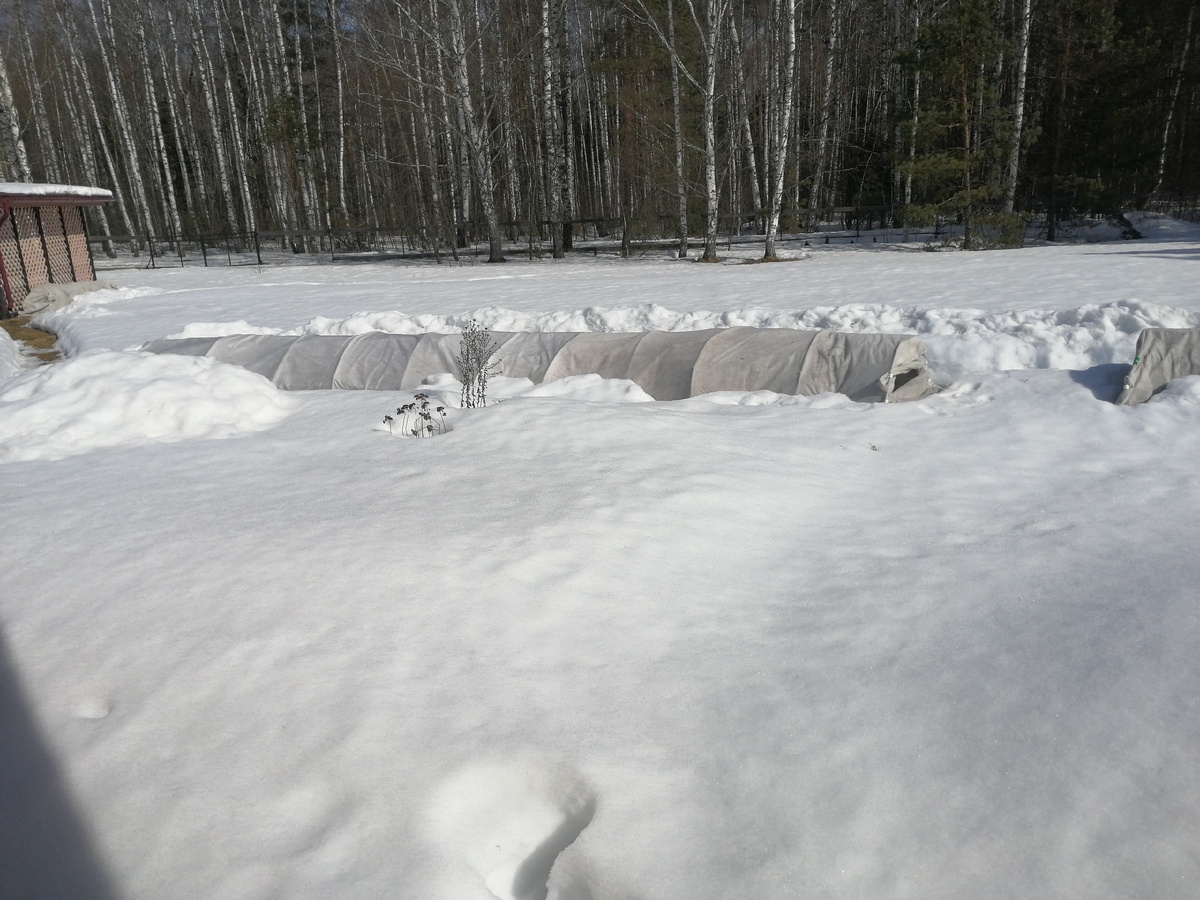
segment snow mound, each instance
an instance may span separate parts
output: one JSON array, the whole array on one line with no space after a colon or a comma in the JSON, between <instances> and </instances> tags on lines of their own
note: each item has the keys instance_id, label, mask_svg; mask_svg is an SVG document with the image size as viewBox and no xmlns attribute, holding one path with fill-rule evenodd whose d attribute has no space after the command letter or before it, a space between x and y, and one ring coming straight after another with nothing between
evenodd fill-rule
<instances>
[{"instance_id":1,"label":"snow mound","mask_svg":"<svg viewBox=\"0 0 1200 900\"><path fill-rule=\"evenodd\" d=\"M555 398L610 403L632 403L653 402L653 398L635 383L624 379L607 379L595 374L583 374L536 385L529 378L491 377L488 383L488 402L509 400L517 398ZM420 390L436 398L439 404L458 408L460 403L462 384L453 373L440 373L426 377Z\"/></svg>"},{"instance_id":2,"label":"snow mound","mask_svg":"<svg viewBox=\"0 0 1200 900\"><path fill-rule=\"evenodd\" d=\"M218 322L190 323L181 330L175 333L167 335L165 339L182 339L198 337L221 337L233 335L254 334L279 334L280 329L253 325L244 320L230 322Z\"/></svg>"},{"instance_id":3,"label":"snow mound","mask_svg":"<svg viewBox=\"0 0 1200 900\"><path fill-rule=\"evenodd\" d=\"M0 329L0 379L11 377L24 369L21 360L19 349L15 341L4 331Z\"/></svg>"},{"instance_id":4,"label":"snow mound","mask_svg":"<svg viewBox=\"0 0 1200 900\"><path fill-rule=\"evenodd\" d=\"M855 401L843 394L831 393L824 393L813 395L794 395L782 394L766 390L757 391L722 391L712 392L674 402L679 408L692 409L702 409L713 406L790 406L814 409L840 409L865 411L871 408L874 404Z\"/></svg>"},{"instance_id":5,"label":"snow mound","mask_svg":"<svg viewBox=\"0 0 1200 900\"><path fill-rule=\"evenodd\" d=\"M536 385L518 395L522 397L549 397L611 403L630 403L653 402L653 398L634 382L626 379L607 379L597 374L574 375Z\"/></svg>"},{"instance_id":6,"label":"snow mound","mask_svg":"<svg viewBox=\"0 0 1200 900\"><path fill-rule=\"evenodd\" d=\"M60 459L107 447L177 441L193 438L222 438L272 428L288 415L294 402L259 375L206 358L160 356L151 354L105 351L37 369L10 380L0 391L0 461Z\"/></svg>"}]
</instances>

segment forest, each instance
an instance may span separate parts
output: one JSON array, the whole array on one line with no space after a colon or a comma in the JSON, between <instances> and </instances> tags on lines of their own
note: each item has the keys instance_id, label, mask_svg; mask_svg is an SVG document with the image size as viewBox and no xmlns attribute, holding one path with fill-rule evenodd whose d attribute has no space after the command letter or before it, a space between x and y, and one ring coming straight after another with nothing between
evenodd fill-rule
<instances>
[{"instance_id":1,"label":"forest","mask_svg":"<svg viewBox=\"0 0 1200 900\"><path fill-rule=\"evenodd\" d=\"M97 185L114 191L114 203L88 214L91 235L169 236L401 229L427 246L451 248L479 240L499 260L506 242L536 238L558 257L581 235L663 238L715 259L718 234L764 234L767 257L774 256L776 237L840 215L911 228L942 220L960 225L967 248L1019 242L1033 216L1041 218L1052 241L1062 220L1157 203L1194 204L1200 193L1200 80L1193 51L1197 0L299 0L0 0L0 179Z\"/></svg>"}]
</instances>

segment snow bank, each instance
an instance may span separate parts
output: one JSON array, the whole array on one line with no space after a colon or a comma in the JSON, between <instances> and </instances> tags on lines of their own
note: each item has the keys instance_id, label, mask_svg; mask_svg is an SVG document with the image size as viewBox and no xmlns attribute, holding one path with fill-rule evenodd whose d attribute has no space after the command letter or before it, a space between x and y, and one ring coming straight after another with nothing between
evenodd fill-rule
<instances>
[{"instance_id":1,"label":"snow bank","mask_svg":"<svg viewBox=\"0 0 1200 900\"><path fill-rule=\"evenodd\" d=\"M621 379L606 379L594 373L567 377L548 383L536 384L527 378L492 377L488 384L488 403L521 398L549 398L610 403L631 403L654 402L653 398L632 381ZM421 390L436 398L439 405L459 408L461 397L461 383L452 373L442 373L426 378Z\"/></svg>"},{"instance_id":2,"label":"snow bank","mask_svg":"<svg viewBox=\"0 0 1200 900\"><path fill-rule=\"evenodd\" d=\"M24 369L18 346L6 331L0 330L0 379L6 378L16 374Z\"/></svg>"},{"instance_id":3,"label":"snow bank","mask_svg":"<svg viewBox=\"0 0 1200 900\"><path fill-rule=\"evenodd\" d=\"M292 408L291 401L266 380L247 371L204 358L173 357L102 351L32 371L8 381L0 392L0 461L61 459L104 447L185 440L191 438L220 438L267 429L279 423Z\"/></svg>"}]
</instances>

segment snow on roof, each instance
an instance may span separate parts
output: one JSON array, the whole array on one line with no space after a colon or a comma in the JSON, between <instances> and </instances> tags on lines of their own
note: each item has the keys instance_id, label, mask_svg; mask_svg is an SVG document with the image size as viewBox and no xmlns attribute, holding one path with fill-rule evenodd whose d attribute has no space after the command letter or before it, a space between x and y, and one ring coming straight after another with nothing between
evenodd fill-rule
<instances>
[{"instance_id":1,"label":"snow on roof","mask_svg":"<svg viewBox=\"0 0 1200 900\"><path fill-rule=\"evenodd\" d=\"M36 205L52 205L57 202L66 201L91 204L110 201L113 196L110 191L96 187L72 185L0 182L0 201L12 202L16 201L29 202Z\"/></svg>"}]
</instances>

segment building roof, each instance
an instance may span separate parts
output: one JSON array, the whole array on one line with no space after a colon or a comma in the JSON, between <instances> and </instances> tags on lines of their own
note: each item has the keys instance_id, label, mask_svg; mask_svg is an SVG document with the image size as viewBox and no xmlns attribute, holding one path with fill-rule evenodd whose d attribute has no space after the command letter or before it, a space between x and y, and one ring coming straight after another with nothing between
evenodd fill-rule
<instances>
[{"instance_id":1,"label":"building roof","mask_svg":"<svg viewBox=\"0 0 1200 900\"><path fill-rule=\"evenodd\" d=\"M71 185L0 182L0 203L11 206L99 205L111 201L113 196L110 191L95 187Z\"/></svg>"}]
</instances>

